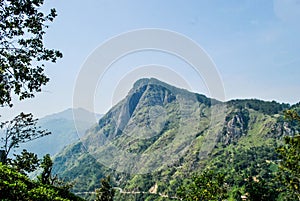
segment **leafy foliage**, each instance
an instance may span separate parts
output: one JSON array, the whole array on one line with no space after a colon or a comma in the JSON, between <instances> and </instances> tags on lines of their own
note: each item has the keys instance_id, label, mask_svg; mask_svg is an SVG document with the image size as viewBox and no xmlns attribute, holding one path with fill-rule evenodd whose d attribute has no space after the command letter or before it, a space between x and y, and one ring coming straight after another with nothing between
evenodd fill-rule
<instances>
[{"instance_id":1,"label":"leafy foliage","mask_svg":"<svg viewBox=\"0 0 300 201\"><path fill-rule=\"evenodd\" d=\"M192 180L189 184L181 186L178 190L177 194L181 198L188 201L196 201L213 200L217 201L222 200L228 197L227 192L227 187L225 183L225 176L224 174L219 172L217 173L211 170L207 171L203 171L200 175L193 176Z\"/></svg>"},{"instance_id":2,"label":"leafy foliage","mask_svg":"<svg viewBox=\"0 0 300 201\"><path fill-rule=\"evenodd\" d=\"M53 163L51 159L49 154L48 154L44 156L42 161L41 164L41 168L43 168L43 170L39 178L40 182L43 184L53 184L53 182L51 182L51 175Z\"/></svg>"},{"instance_id":3,"label":"leafy foliage","mask_svg":"<svg viewBox=\"0 0 300 201\"><path fill-rule=\"evenodd\" d=\"M0 3L0 106L12 106L12 94L16 94L20 100L34 97L34 93L41 91L41 86L46 84L49 80L44 73L44 61L56 62L57 58L63 57L59 51L45 48L43 42L43 37L45 33L45 29L48 28L47 22L52 22L57 15L55 9L51 9L49 14L45 15L40 9L44 2L44 0L21 0L17 1L3 0Z\"/></svg>"},{"instance_id":4,"label":"leafy foliage","mask_svg":"<svg viewBox=\"0 0 300 201\"><path fill-rule=\"evenodd\" d=\"M286 110L285 113L285 117L291 121L297 121L299 124L300 120L300 115L294 110Z\"/></svg>"},{"instance_id":5,"label":"leafy foliage","mask_svg":"<svg viewBox=\"0 0 300 201\"><path fill-rule=\"evenodd\" d=\"M82 200L82 199L74 195L68 191L62 188L49 185L44 185L37 182L31 180L26 176L18 172L14 169L0 163L0 200L22 200L26 201L35 200L40 200L51 201L55 200L60 201L78 201Z\"/></svg>"},{"instance_id":6,"label":"leafy foliage","mask_svg":"<svg viewBox=\"0 0 300 201\"><path fill-rule=\"evenodd\" d=\"M281 160L279 167L281 174L281 180L292 192L298 196L300 201L300 162L299 164L300 158L300 135L293 137L286 137L285 140L285 145L281 146L278 148L279 156Z\"/></svg>"},{"instance_id":7,"label":"leafy foliage","mask_svg":"<svg viewBox=\"0 0 300 201\"><path fill-rule=\"evenodd\" d=\"M19 155L14 154L15 158L9 160L9 164L13 167L19 172L23 174L29 173L34 171L38 168L39 164L39 160L36 154L29 152L28 151L24 149Z\"/></svg>"},{"instance_id":8,"label":"leafy foliage","mask_svg":"<svg viewBox=\"0 0 300 201\"><path fill-rule=\"evenodd\" d=\"M247 197L247 200L252 201L258 201L256 200L265 201L274 201L277 199L278 195L279 194L274 185L272 185L273 183L267 181L259 177L249 177L246 179L245 188L246 193Z\"/></svg>"},{"instance_id":9,"label":"leafy foliage","mask_svg":"<svg viewBox=\"0 0 300 201\"><path fill-rule=\"evenodd\" d=\"M291 198L292 197L293 197L299 200L300 200L300 135L297 135L293 137L286 136L284 140L285 144L279 147L278 146L277 152L279 153L279 157L281 160L279 166L279 174L278 174L280 182L285 186L285 189L281 189L287 192ZM300 116L294 111L290 110L286 111L286 117L292 120L296 120L299 124L300 122Z\"/></svg>"}]
</instances>

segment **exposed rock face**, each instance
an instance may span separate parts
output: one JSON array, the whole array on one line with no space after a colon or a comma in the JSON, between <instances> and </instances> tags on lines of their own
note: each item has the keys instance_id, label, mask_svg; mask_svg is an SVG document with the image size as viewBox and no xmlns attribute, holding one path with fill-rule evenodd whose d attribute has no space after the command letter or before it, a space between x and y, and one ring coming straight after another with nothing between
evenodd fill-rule
<instances>
[{"instance_id":1,"label":"exposed rock face","mask_svg":"<svg viewBox=\"0 0 300 201\"><path fill-rule=\"evenodd\" d=\"M134 84L134 86L124 100L123 100L108 112L104 117L99 120L99 125L91 129L90 128L90 133L98 133L98 146L104 145L107 141L112 139L122 134L126 127L130 126L130 120L134 118L137 119L148 120L146 119L141 119L144 118L144 112L150 114L154 114L153 108L162 107L176 100L176 96L172 93L170 89L166 88L167 85L154 79L142 79ZM95 143L95 141L90 141L87 138L86 142L88 146L92 143ZM147 110L142 113L140 112L146 108L152 108L152 111Z\"/></svg>"},{"instance_id":2,"label":"exposed rock face","mask_svg":"<svg viewBox=\"0 0 300 201\"><path fill-rule=\"evenodd\" d=\"M285 136L294 136L296 132L291 126L288 122L277 122L276 124L272 125L271 126L271 130L268 134L268 137L273 137L279 139L283 138Z\"/></svg>"},{"instance_id":3,"label":"exposed rock face","mask_svg":"<svg viewBox=\"0 0 300 201\"><path fill-rule=\"evenodd\" d=\"M248 125L249 117L249 111L245 109L238 109L240 110L236 110L229 114L226 118L225 124L223 130L222 136L220 136L220 141L226 145L230 144L231 143L237 142L240 137L247 134Z\"/></svg>"},{"instance_id":4,"label":"exposed rock face","mask_svg":"<svg viewBox=\"0 0 300 201\"><path fill-rule=\"evenodd\" d=\"M225 132L223 136L223 141L225 145L227 145L234 141L237 141L244 133L245 135L245 131L242 125L242 120L239 115L235 115L230 121L228 121L225 127Z\"/></svg>"}]
</instances>

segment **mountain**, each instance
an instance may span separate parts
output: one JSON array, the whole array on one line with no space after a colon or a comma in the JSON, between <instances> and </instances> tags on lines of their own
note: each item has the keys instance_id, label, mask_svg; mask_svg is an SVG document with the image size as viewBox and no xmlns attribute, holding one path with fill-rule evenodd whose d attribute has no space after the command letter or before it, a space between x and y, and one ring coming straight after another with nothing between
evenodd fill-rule
<instances>
[{"instance_id":1,"label":"mountain","mask_svg":"<svg viewBox=\"0 0 300 201\"><path fill-rule=\"evenodd\" d=\"M32 152L37 153L39 157L41 157L46 154L54 155L60 151L66 146L74 142L79 140L79 137L84 135L86 130L96 123L98 119L100 119L101 115L95 114L81 108L75 109L68 109L61 112L49 115L39 119L38 126L51 132L51 134L42 138L40 138L22 145L18 150L26 149Z\"/></svg>"},{"instance_id":2,"label":"mountain","mask_svg":"<svg viewBox=\"0 0 300 201\"><path fill-rule=\"evenodd\" d=\"M256 165L259 161L261 167L269 160L276 160L276 155L274 151L276 144L281 142L283 137L287 135L293 135L296 131L283 117L283 110L290 108L290 104L280 104L274 101L268 102L254 99L248 100L234 100L226 102L219 101L169 85L156 79L151 78L138 80L125 98L116 105L100 119L98 123L89 129L82 139L68 146L55 156L53 171L59 175L75 182L74 191L78 193L94 191L99 185L99 179L108 174L112 175L114 179L114 185L121 189L121 192L149 192L140 194L135 200L161 200L164 195L174 196L178 187L192 172L196 172L208 167L216 167L226 169L230 171L251 170L255 167L259 174L267 174ZM127 193L119 193L119 200L132 200ZM254 157L245 161L249 154ZM242 168L238 169L237 165L241 165Z\"/></svg>"}]
</instances>

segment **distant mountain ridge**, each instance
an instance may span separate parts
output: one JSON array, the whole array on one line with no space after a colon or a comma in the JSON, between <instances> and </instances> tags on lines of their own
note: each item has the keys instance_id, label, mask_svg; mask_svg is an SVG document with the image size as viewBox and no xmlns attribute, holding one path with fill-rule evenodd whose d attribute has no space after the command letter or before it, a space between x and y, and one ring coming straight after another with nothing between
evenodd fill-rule
<instances>
[{"instance_id":1,"label":"distant mountain ridge","mask_svg":"<svg viewBox=\"0 0 300 201\"><path fill-rule=\"evenodd\" d=\"M37 154L41 157L46 154L54 155L60 151L66 146L78 140L80 136L83 136L88 128L97 123L98 119L100 119L101 115L93 113L81 108L74 109L70 108L63 111L43 117L39 120L38 124L42 129L46 129L51 132L51 134L27 143L21 146L18 150L26 149Z\"/></svg>"},{"instance_id":2,"label":"distant mountain ridge","mask_svg":"<svg viewBox=\"0 0 300 201\"><path fill-rule=\"evenodd\" d=\"M127 190L138 189L145 192L157 184L160 193L170 194L176 190L179 181L194 171L198 171L211 164L217 164L215 160L220 160L224 153L234 152L235 148L242 150L255 147L268 147L273 150L275 142L280 141L285 135L292 135L296 132L282 117L284 110L290 108L290 105L253 99L249 100L234 100L226 102L222 102L169 85L156 79L151 78L138 80L125 98L112 108L101 118L97 124L90 128L82 139L65 148L54 160L54 172L76 182L74 191L88 191L98 187L98 180L105 175L115 175L115 185Z\"/></svg>"},{"instance_id":3,"label":"distant mountain ridge","mask_svg":"<svg viewBox=\"0 0 300 201\"><path fill-rule=\"evenodd\" d=\"M50 121L48 120L55 119L59 119L74 120L74 113L76 116L77 120L81 121L94 122L96 118L97 119L100 119L103 115L91 112L85 109L81 108L68 108L68 109L52 114L47 115L41 118L40 118L39 122Z\"/></svg>"}]
</instances>

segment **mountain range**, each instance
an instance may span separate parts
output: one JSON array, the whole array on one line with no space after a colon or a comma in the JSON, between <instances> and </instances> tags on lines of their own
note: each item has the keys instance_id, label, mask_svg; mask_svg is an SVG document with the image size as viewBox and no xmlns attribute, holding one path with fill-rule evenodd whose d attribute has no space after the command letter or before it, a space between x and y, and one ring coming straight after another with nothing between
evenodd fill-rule
<instances>
[{"instance_id":1,"label":"mountain range","mask_svg":"<svg viewBox=\"0 0 300 201\"><path fill-rule=\"evenodd\" d=\"M149 194L141 194L139 198L129 198L129 194L119 193L119 200L167 200L176 195L176 189L193 172L198 172L206 168L222 168L228 171L257 171L258 175L267 174L265 170L260 168L266 166L267 170L272 169L272 163L266 161L276 160L275 148L277 144L282 142L282 138L287 135L294 135L297 131L283 117L283 111L291 108L300 109L299 104L294 105L284 104L253 99L245 100L234 100L223 102L209 98L203 95L190 92L184 89L180 89L153 78L138 80L125 98L107 112L97 123L87 130L86 134L82 138L67 146L54 157L54 173L76 183L72 191L91 199L92 191L100 185L99 179L108 175L112 175L114 185L124 191L148 192ZM246 159L251 156L251 160Z\"/></svg>"},{"instance_id":2,"label":"mountain range","mask_svg":"<svg viewBox=\"0 0 300 201\"><path fill-rule=\"evenodd\" d=\"M26 143L20 146L19 150L26 149L31 152L36 153L40 158L47 154L54 155L60 151L66 146L80 139L84 135L86 130L90 128L92 125L96 124L97 120L101 117L101 115L93 113L81 108L74 109L70 108L60 112L46 116L38 120L38 126L51 132L51 134L35 140Z\"/></svg>"}]
</instances>

